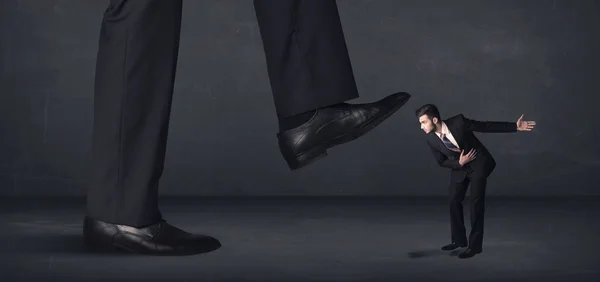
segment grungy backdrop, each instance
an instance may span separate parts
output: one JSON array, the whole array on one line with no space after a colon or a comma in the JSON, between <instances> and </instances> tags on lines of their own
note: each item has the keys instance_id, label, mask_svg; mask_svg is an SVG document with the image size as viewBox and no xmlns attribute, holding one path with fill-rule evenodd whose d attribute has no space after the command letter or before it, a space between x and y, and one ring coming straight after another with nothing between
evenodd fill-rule
<instances>
[{"instance_id":1,"label":"grungy backdrop","mask_svg":"<svg viewBox=\"0 0 600 282\"><path fill-rule=\"evenodd\" d=\"M337 1L361 97L351 102L374 101L394 91L406 91L413 95L408 104L376 130L356 141L329 151L329 157L297 172L289 171L278 151L276 137L277 125L258 28L255 19L252 1L217 0L211 1L184 1L182 37L165 172L161 184L161 195L447 195L448 172L435 164L413 112L423 103L437 103L445 117L459 113L475 119L516 121L520 114L539 123L532 133L478 135L496 158L498 165L488 184L488 195L597 195L600 178L600 124L598 120L600 47L600 2L590 0L494 0ZM101 16L109 1L85 0L0 0L0 51L1 69L0 102L0 195L85 195L90 163L94 69Z\"/></svg>"}]
</instances>

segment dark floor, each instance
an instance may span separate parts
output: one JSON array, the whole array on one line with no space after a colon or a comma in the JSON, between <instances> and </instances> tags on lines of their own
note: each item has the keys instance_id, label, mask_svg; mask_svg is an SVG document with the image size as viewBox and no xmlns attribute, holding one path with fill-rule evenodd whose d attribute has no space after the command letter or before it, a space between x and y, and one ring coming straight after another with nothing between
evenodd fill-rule
<instances>
[{"instance_id":1,"label":"dark floor","mask_svg":"<svg viewBox=\"0 0 600 282\"><path fill-rule=\"evenodd\" d=\"M224 246L213 253L184 257L147 257L128 255L103 255L87 253L82 246L81 225L84 199L4 199L0 201L0 257L2 281L274 281L547 281L599 281L600 198L566 199L488 198L487 203L484 253L463 261L446 252L438 251L440 246L449 242L449 225L445 198L433 199L382 198L346 199L309 198L305 199L163 199L161 205L166 219L181 228L216 236ZM468 209L465 215L468 224Z\"/></svg>"}]
</instances>

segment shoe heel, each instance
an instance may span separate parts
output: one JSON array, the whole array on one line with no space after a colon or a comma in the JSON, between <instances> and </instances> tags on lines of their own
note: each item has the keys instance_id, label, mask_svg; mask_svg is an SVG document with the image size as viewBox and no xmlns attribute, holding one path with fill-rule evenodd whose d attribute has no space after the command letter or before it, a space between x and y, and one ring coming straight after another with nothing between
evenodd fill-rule
<instances>
[{"instance_id":1,"label":"shoe heel","mask_svg":"<svg viewBox=\"0 0 600 282\"><path fill-rule=\"evenodd\" d=\"M289 150L286 150L287 147L280 144L280 150L284 158L288 165L291 170L296 170L306 166L311 163L327 156L326 147L324 146L317 146L312 148L308 150L297 154Z\"/></svg>"},{"instance_id":2,"label":"shoe heel","mask_svg":"<svg viewBox=\"0 0 600 282\"><path fill-rule=\"evenodd\" d=\"M113 243L111 237L104 234L95 229L95 227L89 218L86 217L84 220L83 229L83 234L84 244L87 249L94 252L101 252L99 253L108 252L113 252L119 250Z\"/></svg>"}]
</instances>

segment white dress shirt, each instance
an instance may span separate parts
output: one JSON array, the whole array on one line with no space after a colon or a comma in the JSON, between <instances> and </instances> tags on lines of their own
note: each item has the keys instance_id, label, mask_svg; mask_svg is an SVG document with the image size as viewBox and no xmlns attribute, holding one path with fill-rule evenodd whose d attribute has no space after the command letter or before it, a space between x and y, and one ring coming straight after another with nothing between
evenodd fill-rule
<instances>
[{"instance_id":1,"label":"white dress shirt","mask_svg":"<svg viewBox=\"0 0 600 282\"><path fill-rule=\"evenodd\" d=\"M452 144L456 146L459 150L461 149L452 134L449 130L446 124L442 120L442 128L441 133L435 132L437 136L441 139L442 139L442 134L444 134L446 138L448 138ZM443 143L443 140L442 141Z\"/></svg>"}]
</instances>

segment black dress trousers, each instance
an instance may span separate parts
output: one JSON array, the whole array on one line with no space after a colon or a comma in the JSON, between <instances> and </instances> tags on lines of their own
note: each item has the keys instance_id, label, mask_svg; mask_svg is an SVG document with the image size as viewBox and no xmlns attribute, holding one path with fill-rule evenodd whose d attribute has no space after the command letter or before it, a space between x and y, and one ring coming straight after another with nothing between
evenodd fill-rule
<instances>
[{"instance_id":1,"label":"black dress trousers","mask_svg":"<svg viewBox=\"0 0 600 282\"><path fill-rule=\"evenodd\" d=\"M182 0L112 0L103 17L100 34L96 68L94 112L92 181L87 200L87 216L103 221L140 227L155 223L162 217L158 207L158 184L163 170L174 82L179 48L182 7ZM267 68L277 116L285 117L356 98L358 94L335 0L255 0L254 5L265 54Z\"/></svg>"}]
</instances>

